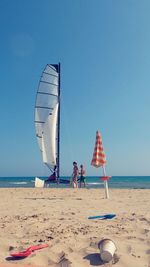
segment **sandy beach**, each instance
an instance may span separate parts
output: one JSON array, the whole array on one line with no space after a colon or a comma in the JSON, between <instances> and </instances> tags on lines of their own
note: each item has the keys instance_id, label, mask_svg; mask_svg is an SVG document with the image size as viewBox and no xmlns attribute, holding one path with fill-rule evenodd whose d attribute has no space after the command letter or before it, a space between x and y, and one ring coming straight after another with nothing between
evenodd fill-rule
<instances>
[{"instance_id":1,"label":"sandy beach","mask_svg":"<svg viewBox=\"0 0 150 267\"><path fill-rule=\"evenodd\" d=\"M105 199L104 189L56 189L46 188L42 189L38 188L34 189L16 188L7 189L0 188L0 226L1 230L0 239L0 266L39 266L43 267L48 266L59 267L64 267L68 266L75 267L97 266L136 267L150 267L150 214L149 210L150 204L150 190L136 189L131 190L127 189L110 189L110 199ZM115 242L117 249L113 262L105 263L101 262L98 246L98 242L104 238L109 238ZM33 245L39 244L48 244L49 247L33 252L27 257L21 260L10 258L10 253L16 251L25 249ZM88 220L89 216L99 215L109 213L115 213L116 217L111 220Z\"/></svg>"}]
</instances>

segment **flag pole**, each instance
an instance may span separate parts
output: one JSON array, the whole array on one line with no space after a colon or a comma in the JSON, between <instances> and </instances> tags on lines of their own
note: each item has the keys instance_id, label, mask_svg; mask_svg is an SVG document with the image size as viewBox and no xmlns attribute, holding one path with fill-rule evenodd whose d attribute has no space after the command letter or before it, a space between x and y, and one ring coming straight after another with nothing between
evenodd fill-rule
<instances>
[{"instance_id":1,"label":"flag pole","mask_svg":"<svg viewBox=\"0 0 150 267\"><path fill-rule=\"evenodd\" d=\"M107 180L104 180L105 194L106 198L109 199L108 185L108 184ZM103 167L103 174L105 178L106 174L105 165L101 166Z\"/></svg>"}]
</instances>

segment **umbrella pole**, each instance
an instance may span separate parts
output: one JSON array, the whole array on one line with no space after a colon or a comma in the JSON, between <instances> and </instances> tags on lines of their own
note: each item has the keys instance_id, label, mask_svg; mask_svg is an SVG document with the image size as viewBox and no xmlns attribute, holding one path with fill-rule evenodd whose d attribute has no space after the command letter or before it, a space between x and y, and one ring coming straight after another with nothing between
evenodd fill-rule
<instances>
[{"instance_id":1,"label":"umbrella pole","mask_svg":"<svg viewBox=\"0 0 150 267\"><path fill-rule=\"evenodd\" d=\"M105 191L105 195L108 200L109 198L108 185L108 183L106 179L104 182ZM106 173L105 166L103 166L103 175L106 176Z\"/></svg>"}]
</instances>

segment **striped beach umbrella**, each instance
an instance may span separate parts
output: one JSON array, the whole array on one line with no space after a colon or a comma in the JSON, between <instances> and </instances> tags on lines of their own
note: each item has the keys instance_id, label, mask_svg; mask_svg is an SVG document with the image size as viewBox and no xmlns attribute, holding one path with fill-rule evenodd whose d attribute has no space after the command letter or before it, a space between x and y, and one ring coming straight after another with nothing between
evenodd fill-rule
<instances>
[{"instance_id":1,"label":"striped beach umbrella","mask_svg":"<svg viewBox=\"0 0 150 267\"><path fill-rule=\"evenodd\" d=\"M102 138L99 132L97 130L96 134L96 138L95 145L94 149L93 156L91 163L92 166L97 167L95 168L102 167L103 169L103 175L104 175L102 180L104 181L105 190L106 198L109 198L108 187L108 182L107 184L108 176L106 176L105 166L106 162L106 156L104 152L102 141Z\"/></svg>"},{"instance_id":2,"label":"striped beach umbrella","mask_svg":"<svg viewBox=\"0 0 150 267\"><path fill-rule=\"evenodd\" d=\"M95 167L99 167L103 166L106 162L106 158L103 147L102 143L102 139L100 134L97 130L96 134L95 149L94 147L93 157L91 162L91 166L92 165Z\"/></svg>"}]
</instances>

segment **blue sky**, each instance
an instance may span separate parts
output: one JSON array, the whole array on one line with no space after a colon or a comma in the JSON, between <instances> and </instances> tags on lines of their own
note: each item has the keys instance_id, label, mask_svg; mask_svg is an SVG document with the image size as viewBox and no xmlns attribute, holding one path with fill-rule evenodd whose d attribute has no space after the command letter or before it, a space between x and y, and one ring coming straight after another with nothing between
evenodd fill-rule
<instances>
[{"instance_id":1,"label":"blue sky","mask_svg":"<svg viewBox=\"0 0 150 267\"><path fill-rule=\"evenodd\" d=\"M102 174L101 169L96 169L90 165L94 148L96 129L101 132L107 160L106 170L109 175L150 175L150 77L149 73L150 67L150 2L146 0L77 0L73 1L67 0L29 0L0 0L0 34L1 38L0 47L0 67L1 71L0 80L0 89L1 95L0 100L1 134L0 143L1 151L0 176L25 176L38 175L44 176L49 174L47 167L43 165L41 155L36 141L34 125L34 107L37 88L41 73L46 64L61 62L61 171L61 175L70 175L72 171L72 161L76 160L79 164L83 163L86 167L87 175L97 175Z\"/></svg>"}]
</instances>

